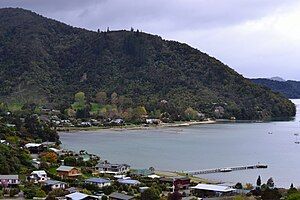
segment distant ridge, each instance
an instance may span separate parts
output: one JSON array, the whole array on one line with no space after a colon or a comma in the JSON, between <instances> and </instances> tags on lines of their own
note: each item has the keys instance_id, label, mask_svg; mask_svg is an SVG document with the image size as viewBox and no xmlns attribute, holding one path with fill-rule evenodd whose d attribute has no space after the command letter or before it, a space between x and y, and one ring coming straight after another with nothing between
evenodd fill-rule
<instances>
[{"instance_id":1,"label":"distant ridge","mask_svg":"<svg viewBox=\"0 0 300 200\"><path fill-rule=\"evenodd\" d=\"M275 92L279 92L280 93L286 97L292 99L299 99L300 97L300 81L296 81L288 80L286 81L282 79L276 80L264 78L259 78L257 79L251 79L251 81L257 84L259 84L271 89L272 90Z\"/></svg>"},{"instance_id":2,"label":"distant ridge","mask_svg":"<svg viewBox=\"0 0 300 200\"><path fill-rule=\"evenodd\" d=\"M270 80L283 82L287 81L282 78L277 76L275 77L271 77Z\"/></svg>"},{"instance_id":3,"label":"distant ridge","mask_svg":"<svg viewBox=\"0 0 300 200\"><path fill-rule=\"evenodd\" d=\"M0 100L5 102L20 101L30 104L51 105L62 110L67 109L74 100L74 94L80 91L85 92L87 102L94 99L97 92L103 91L110 95L115 92L127 101L122 102L124 109L131 108L138 105L145 105L147 110L152 111L162 106L172 116L180 116L187 108L191 107L209 116L213 116L215 110L224 112L223 117L241 119L262 119L276 117L289 117L295 115L295 105L283 96L253 83L216 59L186 44L162 39L161 37L136 31L115 31L95 32L73 27L57 21L49 19L30 11L22 9L6 8L0 10ZM161 101L168 104L161 105Z\"/></svg>"}]
</instances>

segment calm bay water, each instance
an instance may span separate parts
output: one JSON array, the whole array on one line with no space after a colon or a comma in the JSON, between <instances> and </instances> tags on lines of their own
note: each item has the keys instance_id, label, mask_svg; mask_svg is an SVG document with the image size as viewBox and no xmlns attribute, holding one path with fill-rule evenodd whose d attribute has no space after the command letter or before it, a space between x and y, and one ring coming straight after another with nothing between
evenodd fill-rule
<instances>
[{"instance_id":1,"label":"calm bay water","mask_svg":"<svg viewBox=\"0 0 300 200\"><path fill-rule=\"evenodd\" d=\"M201 177L233 183L240 182L247 183L245 182L255 183L259 174L265 182L269 177L273 177L277 186L288 187L292 182L296 186L300 186L300 144L295 144L297 137L293 134L300 133L300 100L293 100L297 107L297 115L295 120L286 122L250 123L236 123L214 124L201 125L189 127L152 129L148 130L131 130L121 131L103 130L96 132L83 132L61 133L60 137L64 148L70 149L78 151L84 149L91 153L95 153L112 162L123 163L128 163L134 168L148 168L152 166L157 169L164 170L175 170L180 171L213 168L238 166L259 163L268 164L268 169L241 171L227 173L211 174L201 176ZM267 134L271 132L274 134Z\"/></svg>"}]
</instances>

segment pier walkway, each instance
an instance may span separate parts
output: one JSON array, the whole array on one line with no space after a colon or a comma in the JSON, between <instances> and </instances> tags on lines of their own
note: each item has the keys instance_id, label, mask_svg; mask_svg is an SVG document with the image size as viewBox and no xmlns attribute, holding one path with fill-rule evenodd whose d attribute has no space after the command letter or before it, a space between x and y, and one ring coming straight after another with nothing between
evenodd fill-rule
<instances>
[{"instance_id":1,"label":"pier walkway","mask_svg":"<svg viewBox=\"0 0 300 200\"><path fill-rule=\"evenodd\" d=\"M218 173L222 173L234 171L246 170L253 169L264 169L268 167L268 165L260 164L257 164L253 165L249 165L233 167L220 168L210 169L199 170L191 171L185 171L184 173L188 174L189 175L199 175L203 174Z\"/></svg>"}]
</instances>

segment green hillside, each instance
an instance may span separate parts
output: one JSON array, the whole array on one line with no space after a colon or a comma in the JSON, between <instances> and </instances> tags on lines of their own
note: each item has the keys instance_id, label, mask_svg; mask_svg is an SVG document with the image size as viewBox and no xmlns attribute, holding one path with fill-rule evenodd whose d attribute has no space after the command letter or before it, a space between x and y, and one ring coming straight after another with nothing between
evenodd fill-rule
<instances>
[{"instance_id":1,"label":"green hillside","mask_svg":"<svg viewBox=\"0 0 300 200\"><path fill-rule=\"evenodd\" d=\"M188 107L192 107L212 117L216 106L220 105L225 108L224 118L234 116L239 119L257 119L284 116L295 116L295 105L284 97L249 81L218 60L187 45L178 42L164 40L160 37L136 31L120 31L94 32L76 28L67 25L41 16L27 10L7 8L0 11L0 101L9 102L19 102L36 103L44 105L50 105L61 108L68 108L73 101L74 94L80 91L84 92L88 101L92 100L98 91L103 91L110 95L114 92L128 100L124 106L145 105L147 110L153 110L160 106L159 102L166 100L173 113L181 113Z\"/></svg>"},{"instance_id":2,"label":"green hillside","mask_svg":"<svg viewBox=\"0 0 300 200\"><path fill-rule=\"evenodd\" d=\"M257 84L259 84L271 89L272 91L281 93L283 95L288 98L293 99L299 99L300 97L300 82L298 81L289 80L285 81L280 81L272 80L264 78L260 78L256 79L251 79L251 81Z\"/></svg>"}]
</instances>

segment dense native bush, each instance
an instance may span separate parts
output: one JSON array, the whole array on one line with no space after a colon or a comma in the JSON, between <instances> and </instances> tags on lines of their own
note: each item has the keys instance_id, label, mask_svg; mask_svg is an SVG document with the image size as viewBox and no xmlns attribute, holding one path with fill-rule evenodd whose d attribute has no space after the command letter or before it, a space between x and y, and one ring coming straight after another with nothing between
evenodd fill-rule
<instances>
[{"instance_id":1,"label":"dense native bush","mask_svg":"<svg viewBox=\"0 0 300 200\"><path fill-rule=\"evenodd\" d=\"M0 9L0 70L0 100L8 101L13 99L40 104L48 104L65 109L73 103L73 95L79 91L83 91L86 95L86 102L96 97L97 92L101 91L109 94L118 93L131 100L127 102L133 107L144 105L149 112L158 109L159 103L163 100L167 101L171 110L167 113L176 119L189 107L213 117L215 104L224 105L225 113L222 117L228 118L233 116L239 119L257 119L284 116L294 116L296 107L288 100L282 96L262 87L252 83L216 59L189 46L178 42L164 40L160 37L136 31L122 31L94 32L76 28L43 17L32 12L21 9ZM83 117L87 117L89 113L84 109L77 110L76 115ZM82 105L73 105L79 107Z\"/></svg>"}]
</instances>

